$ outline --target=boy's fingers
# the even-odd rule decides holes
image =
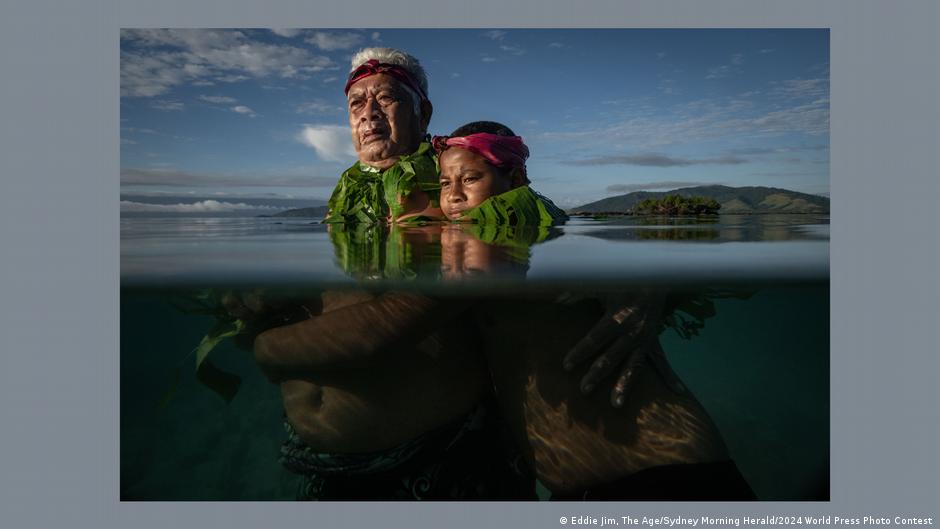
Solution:
[[[637,373],[642,367],[646,360],[646,355],[642,350],[636,350],[628,361],[626,366],[622,370],[611,392],[611,405],[617,408],[622,407],[631,389],[635,383]]]
[[[566,371],[571,371],[576,366],[584,361],[597,355],[602,349],[606,345],[612,341],[621,331],[620,325],[607,314],[596,324],[589,331],[566,355],[563,360],[563,365]]]
[[[599,383],[634,354],[634,335],[626,335],[620,337],[595,360],[581,381],[581,391],[586,394],[591,392]]]

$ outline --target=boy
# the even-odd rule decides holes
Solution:
[[[689,392],[678,392],[665,380],[675,378],[657,339],[650,340],[641,354],[656,360],[658,369],[640,369],[633,375],[631,391],[622,408],[609,407],[602,395],[586,395],[578,389],[578,375],[564,370],[559,360],[597,320],[599,305],[590,299],[568,306],[511,294],[500,300],[489,300],[474,307],[499,404],[514,437],[540,481],[553,493],[552,499],[744,500],[756,498],[730,458],[718,430],[702,407]],[[548,225],[565,217],[552,202],[529,189],[525,166],[528,150],[520,138],[504,125],[491,122],[474,122],[457,129],[450,137],[435,137],[432,143],[439,154],[442,210],[450,221],[501,222],[517,225]],[[525,332],[532,329],[550,329],[550,332]]]
[[[441,192],[440,197],[442,211],[449,220],[475,222],[483,224],[494,223],[518,225],[550,225],[567,218],[563,211],[546,198],[531,190],[525,167],[528,151],[521,138],[515,135],[508,127],[494,122],[480,121],[461,126],[448,137],[436,136],[431,142],[439,154]]]

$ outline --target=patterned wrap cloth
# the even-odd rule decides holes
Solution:
[[[315,452],[301,440],[289,423],[285,421],[288,438],[282,445],[280,461],[289,471],[302,475],[297,495],[298,500],[515,500],[536,499],[533,475],[523,460],[521,453],[513,447],[503,426],[494,415],[492,403],[479,405],[465,417],[387,450],[362,454],[327,454]]]

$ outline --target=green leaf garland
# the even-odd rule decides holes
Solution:
[[[329,211],[325,223],[361,223],[372,224],[384,221],[389,215],[398,216],[405,212],[401,201],[416,189],[426,192],[429,196],[432,206],[438,206],[440,189],[436,156],[429,142],[424,141],[413,154],[401,157],[395,165],[383,171],[365,164],[358,162],[343,173],[328,203]]]
[[[568,219],[567,215],[547,198],[537,193],[527,186],[521,186],[504,193],[489,198],[478,206],[467,211],[460,217],[459,221],[471,221],[483,225],[508,225],[549,226]]]

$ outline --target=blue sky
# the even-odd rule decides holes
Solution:
[[[328,198],[340,173],[354,162],[342,91],[352,53],[365,46],[388,46],[402,49],[417,57],[427,70],[434,111],[430,132],[444,135],[465,122],[484,119],[503,122],[524,138],[532,151],[528,166],[532,186],[565,208],[636,190],[664,190],[700,184],[764,185],[829,196],[829,35],[826,29],[742,30],[712,29],[684,30],[656,29],[567,30],[537,29],[368,29],[362,30],[280,29],[204,30],[126,29],[121,35],[121,212],[138,211],[259,213],[318,203]]]

